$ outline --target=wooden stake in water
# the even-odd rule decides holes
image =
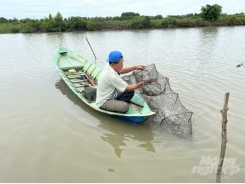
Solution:
[[[228,142],[227,139],[227,130],[226,125],[228,121],[227,119],[228,103],[229,97],[229,93],[226,93],[225,96],[224,101],[223,110],[221,110],[222,118],[222,123],[221,121],[222,126],[222,130],[221,135],[222,135],[221,146],[221,150],[220,155],[219,162],[217,170],[217,177],[215,178],[219,179],[221,178],[222,168],[225,154],[226,148],[226,143]]]
[[[97,59],[91,46],[86,36],[86,39],[93,53],[95,57],[95,59]]]

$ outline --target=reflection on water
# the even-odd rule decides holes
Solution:
[[[205,67],[209,66],[215,59],[216,58],[212,58],[215,56],[215,52],[217,52],[217,41],[219,33],[219,29],[216,27],[206,27],[208,28],[201,29],[199,30],[199,34],[197,34],[197,40],[199,40],[198,42],[194,41],[197,43],[198,43],[197,48],[203,48],[201,49],[197,49],[196,57],[197,61],[197,64],[198,68],[195,68],[198,70],[203,72],[207,71]]]
[[[101,137],[102,140],[108,143],[114,148],[115,152],[115,154],[119,157],[121,157],[121,152],[127,148],[126,142],[129,141],[137,141],[137,146],[143,148],[147,151],[155,152],[154,146],[152,145],[151,140],[152,142],[154,137],[149,124],[144,124],[147,126],[133,125],[129,125],[125,123],[121,123],[119,126],[114,124],[116,123],[114,122],[102,121],[100,122],[102,123],[97,126],[99,127],[109,131],[111,133],[104,133]]]
[[[122,151],[126,149],[127,147],[126,141],[133,141],[137,142],[137,147],[139,147],[143,148],[147,151],[155,152],[154,146],[152,145],[151,141],[153,141],[154,137],[154,135],[152,131],[149,123],[144,123],[144,125],[135,125],[115,119],[115,118],[108,117],[108,115],[103,114],[94,110],[83,103],[69,88],[63,80],[64,79],[60,79],[60,80],[56,82],[55,87],[61,91],[63,95],[64,95],[69,98],[72,102],[78,106],[84,111],[88,112],[91,116],[96,117],[100,119],[100,124],[96,125],[98,127],[105,130],[109,132],[110,133],[103,133],[103,135],[99,137],[110,145],[111,145],[115,151],[115,153],[118,157],[122,157],[121,156]]]

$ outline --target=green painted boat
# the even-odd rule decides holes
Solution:
[[[68,86],[85,104],[96,110],[100,112],[134,124],[138,124],[142,123],[150,116],[155,114],[149,107],[145,101],[136,93],[129,104],[129,109],[126,113],[122,113],[107,111],[101,109],[95,104],[95,99],[91,99],[87,97],[85,91],[89,88],[94,88],[96,91],[97,84],[99,80],[102,69],[94,63],[89,61],[83,57],[69,50],[62,46],[59,46],[54,56],[54,64],[57,70],[62,78]]]

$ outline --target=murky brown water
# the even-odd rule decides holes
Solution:
[[[206,166],[200,164],[202,156],[214,158],[220,154],[221,130],[221,110],[223,106],[224,94],[230,92],[228,119],[228,140],[226,152],[226,159],[236,158],[235,166],[245,166],[244,144],[245,140],[245,116],[244,112],[245,98],[245,67],[236,68],[237,64],[244,62],[245,40],[244,34],[245,27],[221,27],[219,28],[205,28],[123,31],[35,34],[0,34],[0,54],[1,58],[0,87],[0,112],[0,182],[217,182],[211,173],[207,174],[192,172],[194,166],[199,166],[203,169],[210,166],[210,162],[206,161]],[[120,50],[124,55],[126,65],[155,63],[160,73],[165,76],[169,77],[172,89],[179,94],[182,102],[186,108],[194,112],[193,137],[181,138],[170,133],[161,127],[155,126],[150,121],[138,126],[129,124],[99,113],[84,105],[72,92],[61,79],[53,64],[53,55],[60,44],[96,63],[102,67],[105,63],[108,53],[112,50]],[[221,180],[223,182],[244,182],[245,167],[240,171]],[[86,41],[87,36],[98,59],[96,61]]]

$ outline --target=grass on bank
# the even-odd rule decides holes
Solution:
[[[18,22],[17,24],[15,23],[0,23],[0,34],[7,33],[20,33],[21,31],[21,26]]]

